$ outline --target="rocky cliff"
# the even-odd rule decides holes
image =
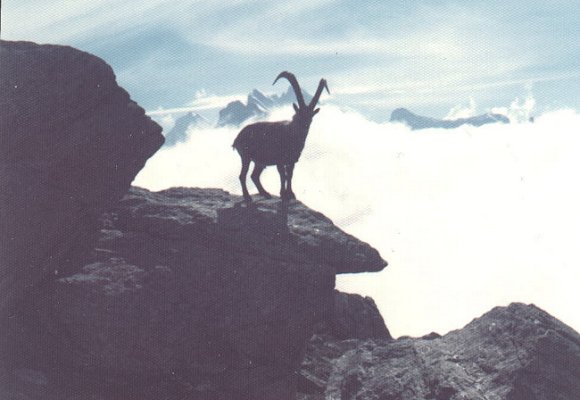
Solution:
[[[142,110],[116,82],[112,69],[99,58],[69,47],[0,41],[0,221],[0,343],[0,364],[4,364],[9,357],[6,350],[11,348],[8,330],[12,330],[16,304],[30,295],[30,291],[41,282],[72,268],[92,242],[100,214],[124,195],[134,177],[148,159],[162,144],[161,128],[147,117]]]
[[[331,338],[314,338],[310,343],[302,372],[308,379],[308,385],[303,384],[300,399],[368,400],[373,399],[428,400],[494,399],[509,400],[576,400],[580,391],[580,334],[535,306],[515,303],[507,307],[497,307],[461,329],[441,337],[435,334],[422,338],[351,340],[338,341]]]
[[[341,332],[348,330],[347,299],[333,290],[336,273],[378,271],[386,265],[376,250],[341,231],[328,219],[296,202],[288,204],[276,200],[264,201],[247,207],[240,198],[220,190],[176,188],[156,193],[134,187],[116,206],[102,216],[99,237],[79,272],[60,278],[38,291],[37,300],[29,307],[35,317],[27,321],[28,330],[22,336],[22,346],[27,352],[15,369],[41,371],[47,380],[46,391],[63,390],[62,382],[71,378],[105,398],[132,398],[147,399],[170,398],[293,399],[297,380],[295,372],[302,362],[307,342],[320,322],[342,321]],[[388,333],[381,320],[373,328]]]

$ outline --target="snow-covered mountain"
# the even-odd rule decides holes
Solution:
[[[256,117],[265,117],[274,108],[286,105],[297,101],[293,90],[290,86],[287,91],[281,95],[266,95],[255,88],[248,96],[246,103],[239,101],[230,102],[225,108],[219,111],[219,119],[217,125],[218,127],[227,126],[237,126],[251,118]],[[306,102],[308,102],[313,98],[308,93],[303,91],[303,95]]]
[[[462,125],[467,124],[475,126],[479,126],[491,123],[509,123],[510,121],[506,116],[499,114],[489,113],[467,118],[462,118],[451,120],[445,120],[422,116],[415,114],[404,108],[398,108],[392,112],[390,120],[392,122],[402,122],[406,124],[412,129],[414,130],[430,128],[438,128],[451,129],[456,128]]]
[[[172,146],[178,143],[185,142],[188,136],[188,129],[193,128],[198,128],[209,127],[210,125],[209,121],[197,113],[190,112],[182,116],[177,119],[174,126],[168,133],[165,137],[165,146]]]

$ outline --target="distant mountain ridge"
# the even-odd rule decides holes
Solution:
[[[392,122],[402,122],[408,125],[413,130],[432,128],[452,129],[466,124],[478,127],[486,124],[495,123],[509,123],[510,121],[506,116],[499,114],[489,113],[467,118],[462,118],[451,120],[445,120],[422,116],[415,114],[407,109],[403,108],[398,108],[392,112],[390,120]]]
[[[281,94],[266,95],[257,89],[252,90],[247,97],[246,104],[238,100],[228,103],[227,106],[219,111],[219,118],[217,123],[217,127],[223,127],[227,126],[236,127],[248,120],[252,118],[265,118],[274,108],[285,106],[296,101],[296,96],[291,86],[287,91]],[[208,120],[199,114],[192,112],[188,113],[176,119],[174,126],[165,137],[165,146],[172,146],[186,141],[188,137],[188,130],[191,128],[207,128],[213,126]],[[306,102],[311,102],[312,96],[303,90],[303,95]]]
[[[273,108],[284,106],[296,101],[295,93],[290,86],[287,91],[281,95],[276,94],[268,96],[255,89],[248,95],[246,104],[238,100],[229,103],[226,107],[219,111],[218,127],[229,126],[238,126],[249,119],[255,117],[264,117],[268,115]],[[313,97],[303,90],[303,95],[306,102],[309,102]]]
[[[209,121],[202,116],[196,113],[190,112],[182,116],[177,119],[174,126],[168,133],[165,138],[165,146],[173,146],[179,143],[187,141],[187,132],[190,127],[200,128],[205,127],[209,127],[210,125]]]

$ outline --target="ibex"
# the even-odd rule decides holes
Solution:
[[[321,79],[316,92],[309,104],[305,103],[301,89],[295,76],[291,73],[285,71],[280,73],[273,83],[274,84],[281,78],[286,78],[290,83],[295,93],[298,104],[293,103],[295,113],[291,121],[267,122],[259,122],[248,125],[242,129],[234,141],[233,146],[240,154],[242,166],[239,178],[241,183],[244,199],[250,203],[252,199],[248,192],[246,184],[246,177],[251,160],[254,162],[254,169],[251,175],[252,180],[262,196],[269,199],[271,195],[261,186],[260,177],[261,173],[267,166],[276,165],[279,173],[281,183],[280,196],[283,200],[296,199],[292,189],[292,179],[294,167],[300,156],[304,146],[313,117],[321,110],[316,106],[324,88],[330,93],[325,79]]]

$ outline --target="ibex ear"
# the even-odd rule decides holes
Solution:
[[[293,103],[293,107],[296,113],[298,113],[299,110],[297,105],[295,104],[297,103]]]
[[[317,114],[320,110],[320,108],[316,108],[313,112],[313,116]]]

